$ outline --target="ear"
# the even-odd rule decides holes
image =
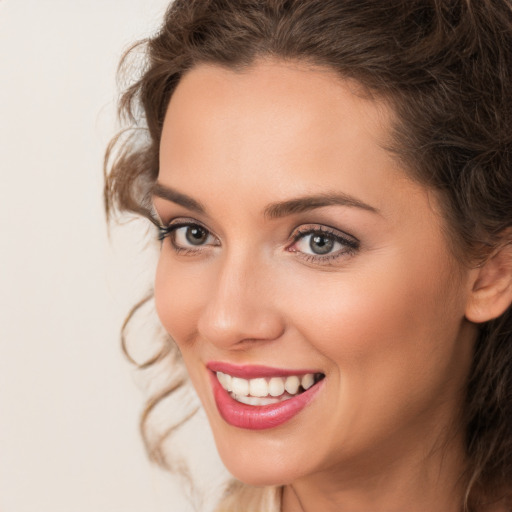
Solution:
[[[488,321],[498,317],[505,312],[512,303],[512,241],[510,237],[512,232],[508,231],[505,243],[482,264],[473,271],[472,287],[466,307],[465,315],[468,320],[475,323],[480,323]]]

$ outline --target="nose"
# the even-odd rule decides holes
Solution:
[[[197,326],[198,332],[203,339],[210,342],[220,348],[227,349],[235,347],[241,348],[246,346],[246,342],[275,340],[283,334],[285,327],[284,319],[276,305],[276,294],[275,283],[270,272],[263,264],[259,264],[247,257],[243,259],[230,258],[219,264],[218,270],[211,282],[204,306],[200,314]]]

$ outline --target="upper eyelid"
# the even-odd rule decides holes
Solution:
[[[165,216],[162,215],[161,212],[155,203],[154,197],[151,201],[150,206],[150,211],[152,219],[157,227],[166,227],[168,223],[164,221]]]
[[[295,240],[301,236],[304,236],[317,232],[329,234],[342,240],[350,241],[357,245],[361,243],[358,238],[350,234],[345,231],[325,225],[321,224],[303,224],[298,226],[294,229],[292,233],[291,238]]]
[[[170,220],[169,222],[163,223],[162,227],[169,228],[176,227],[194,226],[198,226],[212,234],[216,236],[213,230],[209,228],[202,222],[192,218],[184,217],[177,217]]]
[[[191,218],[181,217],[177,217],[172,219],[167,223],[159,227],[160,234],[158,239],[162,240],[166,236],[179,229],[192,226],[197,226],[206,231],[209,235],[214,237],[218,241],[220,246],[220,239],[211,229],[207,227],[201,222]],[[162,236],[162,231],[166,233]]]

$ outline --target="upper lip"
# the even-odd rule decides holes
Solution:
[[[267,377],[290,376],[294,375],[298,376],[308,374],[323,373],[314,369],[287,369],[272,367],[261,365],[236,365],[231,363],[219,361],[211,361],[206,364],[208,369],[214,372],[220,372],[228,374],[232,376],[247,379],[262,377]]]

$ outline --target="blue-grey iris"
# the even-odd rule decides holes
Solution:
[[[207,240],[208,234],[206,230],[198,226],[192,226],[187,228],[186,233],[186,238],[189,243],[193,245],[201,245]]]
[[[313,252],[317,254],[325,254],[329,253],[332,249],[334,245],[334,240],[330,237],[323,235],[316,235],[311,237],[310,242],[310,247]]]

